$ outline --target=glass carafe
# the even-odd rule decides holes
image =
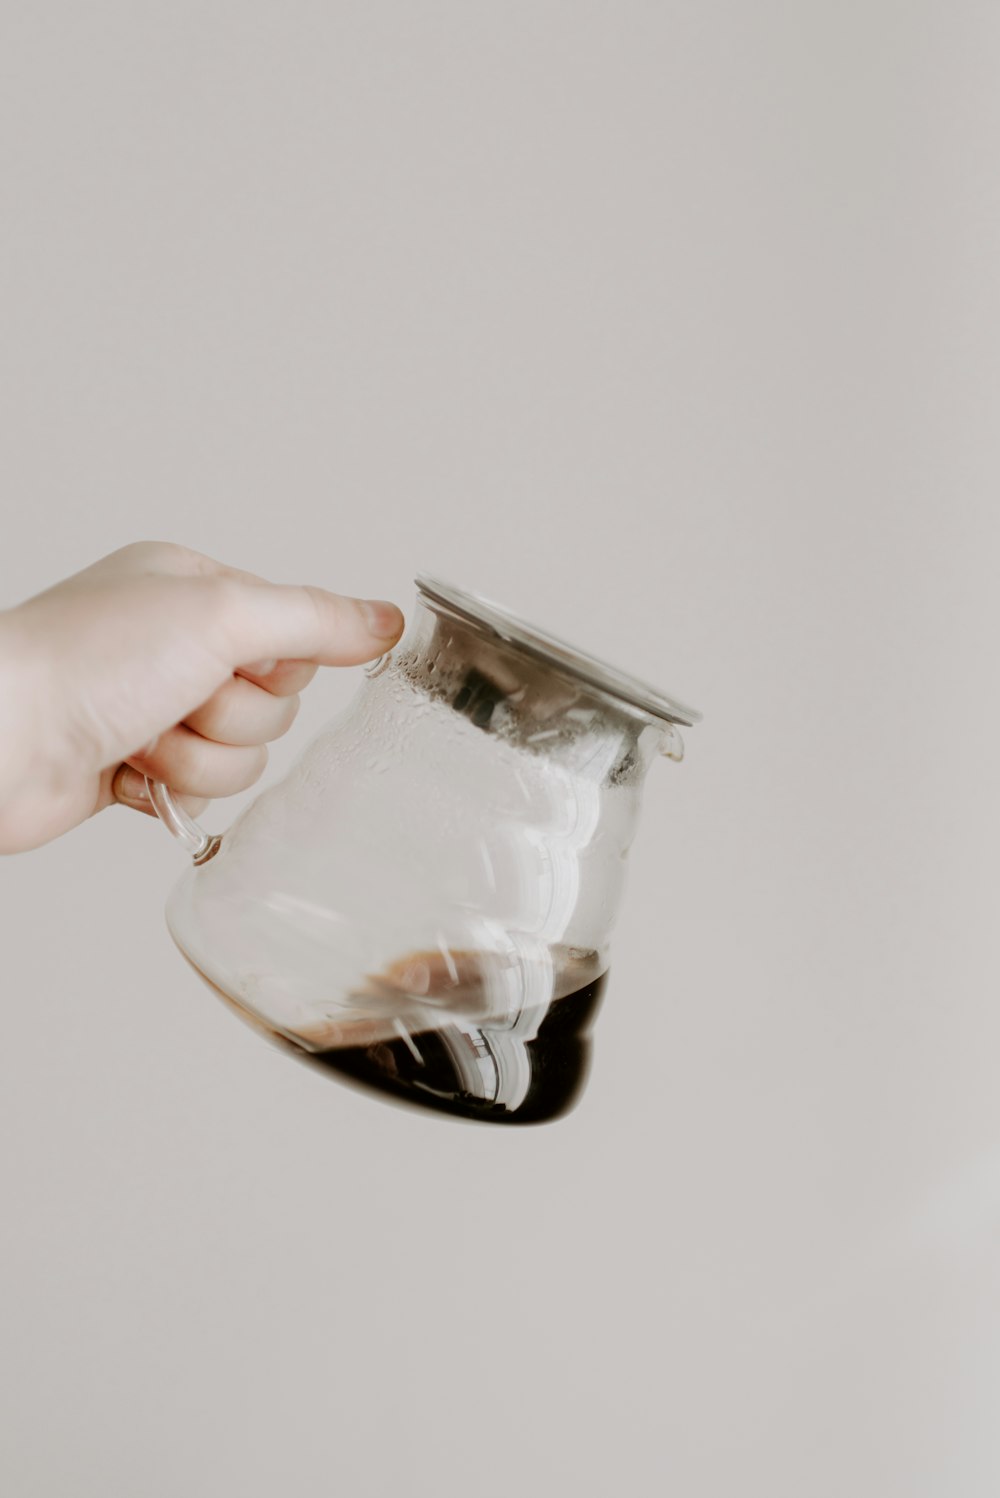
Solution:
[[[159,813],[195,856],[167,902],[168,927],[181,950],[206,979],[267,1032],[346,1079],[461,1116],[505,1122],[539,1121],[562,1113],[573,1101],[587,1072],[589,1033],[609,965],[609,945],[648,768],[659,753],[678,760],[683,752],[677,725],[696,722],[694,711],[457,588],[421,575],[416,608],[401,643],[369,668],[352,704],[317,736],[285,779],[260,793],[221,838],[204,835],[161,785],[150,786]]]

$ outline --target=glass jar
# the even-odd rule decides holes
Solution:
[[[626,855],[637,827],[645,772],[660,753],[679,760],[683,751],[677,725],[696,722],[694,711],[459,589],[422,575],[411,623],[397,648],[365,669],[365,679],[350,706],[318,735],[283,781],[263,791],[220,839],[201,833],[162,786],[150,786],[159,813],[195,856],[167,903],[168,926],[178,946],[203,976],[264,1030],[346,1078],[465,1117],[534,1122],[563,1112],[579,1091],[589,1056],[589,1031],[609,966],[609,942],[624,885]]]

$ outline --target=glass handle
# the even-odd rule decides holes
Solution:
[[[195,865],[203,864],[215,855],[221,844],[221,835],[208,834],[183,808],[166,785],[145,776],[145,784],[157,816],[192,856]]]

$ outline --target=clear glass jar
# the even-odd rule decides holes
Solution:
[[[347,1078],[464,1116],[533,1122],[563,1112],[579,1090],[587,1066],[589,1028],[609,964],[609,940],[622,893],[626,855],[637,826],[645,773],[658,753],[681,758],[678,724],[696,722],[696,713],[459,589],[421,576],[416,609],[401,644],[371,667],[351,706],[318,735],[283,782],[263,791],[220,839],[202,835],[161,787],[152,787],[158,810],[197,856],[168,899],[168,925],[180,949],[210,983],[268,1031]]]

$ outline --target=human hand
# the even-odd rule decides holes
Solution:
[[[344,598],[317,588],[274,584],[171,543],[146,542],[129,545],[0,616],[0,853],[39,847],[117,800],[153,815],[142,778],[147,775],[169,785],[193,814],[210,799],[244,790],[258,779],[267,764],[266,744],[287,732],[299,708],[298,694],[321,665],[355,665],[388,651],[402,633],[403,617],[395,605]]]

